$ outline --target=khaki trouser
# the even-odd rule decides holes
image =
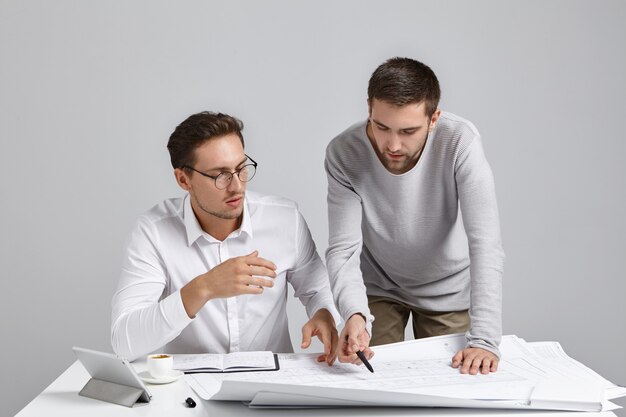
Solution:
[[[447,334],[466,332],[470,325],[468,310],[458,311],[431,311],[420,309],[386,297],[376,296],[368,296],[368,301],[371,314],[375,317],[372,327],[372,336],[370,344],[372,346],[404,341],[405,330],[410,314],[412,314],[413,331],[416,339]]]

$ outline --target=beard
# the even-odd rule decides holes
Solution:
[[[402,156],[396,159],[389,157],[384,149],[377,149],[380,161],[387,170],[396,175],[400,175],[405,173],[414,168],[421,157],[428,141],[429,135],[429,131],[428,129],[424,138],[422,146],[417,151],[412,154],[404,153],[398,153]]]
[[[384,154],[382,156],[382,162],[385,168],[389,171],[395,174],[400,174],[405,172],[412,168],[412,163],[409,157],[403,154],[402,157],[403,158],[393,159]]]
[[[230,220],[239,218],[242,214],[243,210],[243,203],[237,208],[230,210],[226,211],[220,211],[212,210],[208,208],[201,203],[195,195],[194,199],[198,207],[204,212],[215,217],[222,219]]]

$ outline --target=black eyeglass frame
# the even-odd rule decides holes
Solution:
[[[258,166],[258,163],[246,154],[243,155],[253,163],[250,164],[246,164],[242,167],[232,172],[228,171],[224,171],[220,172],[217,176],[210,175],[206,173],[200,171],[190,166],[186,165],[181,166],[181,168],[189,169],[205,177],[213,179],[215,183],[215,187],[218,189],[225,189],[231,182],[235,173],[241,182],[249,182],[253,178],[256,173],[256,170]],[[255,170],[253,176],[243,181],[240,176],[240,172],[250,166],[253,166]],[[217,182],[218,178],[223,175],[228,175],[228,180],[227,185],[223,188],[218,187]]]

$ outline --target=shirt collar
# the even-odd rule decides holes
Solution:
[[[250,211],[249,202],[247,196],[244,196],[244,203],[243,216],[241,225],[239,229],[240,233],[245,233],[251,238],[253,237],[252,224],[251,225]]]
[[[187,235],[188,246],[190,246],[199,238],[203,236],[212,242],[217,242],[217,240],[203,230],[196,217],[191,206],[190,195],[188,194],[184,197],[183,214],[183,219]],[[243,233],[247,234],[251,239],[253,237],[248,198],[245,196],[242,222],[240,227],[229,235],[226,239],[233,238],[238,238]]]

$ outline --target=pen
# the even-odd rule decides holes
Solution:
[[[374,373],[373,367],[371,365],[361,350],[357,350],[359,351],[356,351],[356,354],[366,367],[371,373]],[[348,341],[349,337],[349,335],[346,335],[345,340]]]
[[[359,358],[370,372],[373,373],[374,373],[373,367],[371,365],[361,350],[358,350],[356,353]]]

